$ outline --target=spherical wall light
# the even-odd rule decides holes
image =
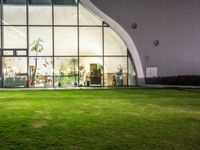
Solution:
[[[154,46],[158,46],[160,44],[159,40],[155,40],[153,43]]]
[[[131,26],[132,29],[137,29],[138,25],[135,23],[134,22]]]

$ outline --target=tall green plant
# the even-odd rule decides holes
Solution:
[[[44,41],[43,40],[39,38],[39,39],[36,40],[32,42],[31,47],[31,51],[35,52],[36,55],[35,60],[35,70],[32,77],[32,81],[36,80],[35,79],[35,75],[37,70],[37,61],[38,57],[37,59],[38,53],[39,53],[43,51],[44,49],[43,45]]]
[[[103,75],[103,73],[104,69],[102,64],[97,64],[97,69],[101,76]]]
[[[75,80],[76,83],[76,65],[78,65],[78,59],[74,58],[71,58],[69,61],[69,65],[71,65],[73,69]]]
[[[31,51],[32,51],[36,52],[36,56],[38,56],[38,53],[42,52],[44,50],[43,45],[44,41],[43,40],[39,38],[39,39],[32,42],[31,47]]]

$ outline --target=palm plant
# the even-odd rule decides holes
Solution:
[[[102,64],[97,64],[97,65],[98,74],[99,72],[101,77],[103,74],[104,69]]]
[[[32,51],[36,53],[35,62],[35,69],[32,76],[32,81],[36,80],[35,79],[35,75],[37,70],[37,61],[38,57],[37,59],[38,53],[39,53],[43,51],[44,49],[43,45],[44,41],[43,40],[39,38],[39,39],[36,40],[32,42],[31,47],[31,51]]]

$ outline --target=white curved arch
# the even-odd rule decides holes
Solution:
[[[131,53],[133,60],[135,64],[137,75],[138,80],[138,84],[140,84],[144,83],[144,74],[140,58],[138,52],[134,43],[132,39],[128,33],[115,21],[114,20],[99,9],[89,0],[80,0],[83,4],[84,6],[90,10],[99,17],[101,18],[107,23],[111,26],[111,28],[115,30],[123,40],[128,48],[130,53]]]

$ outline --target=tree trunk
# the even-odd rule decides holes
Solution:
[[[35,76],[37,71],[37,58],[38,54],[36,52],[35,64],[34,73],[33,71],[32,80],[32,85],[35,86],[35,82],[34,84],[35,80]]]

